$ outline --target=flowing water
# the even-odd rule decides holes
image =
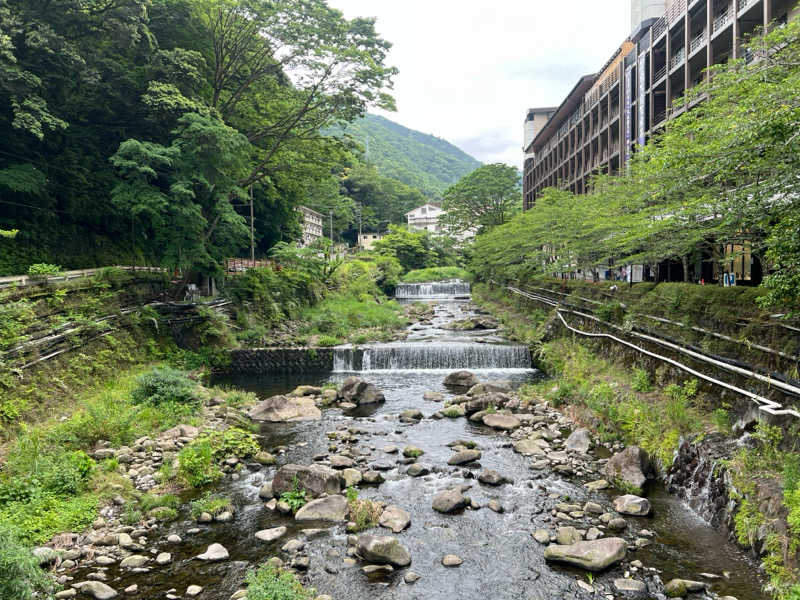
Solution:
[[[263,448],[289,447],[278,463],[311,464],[315,455],[329,452],[328,431],[351,428],[370,464],[388,467],[383,485],[359,488],[359,495],[399,505],[411,514],[411,527],[396,535],[412,555],[411,569],[422,577],[412,585],[403,583],[403,570],[384,578],[370,579],[356,566],[346,567],[346,534],[343,526],[330,527],[308,538],[305,550],[312,559],[307,578],[318,591],[339,600],[408,599],[495,600],[533,600],[604,597],[580,591],[576,579],[586,580],[582,572],[544,563],[542,546],[530,537],[533,529],[551,526],[552,493],[580,504],[590,499],[609,506],[614,492],[589,493],[580,478],[569,479],[551,471],[535,476],[527,459],[511,451],[509,438],[465,419],[425,419],[415,425],[402,424],[396,416],[406,409],[418,409],[428,416],[442,407],[439,403],[422,400],[426,390],[451,394],[441,383],[447,371],[468,366],[484,381],[502,379],[517,385],[540,377],[518,346],[504,344],[496,331],[454,332],[442,328],[448,321],[465,317],[464,302],[440,302],[431,323],[413,327],[405,344],[375,344],[357,353],[337,352],[337,373],[316,376],[245,377],[224,381],[268,397],[299,385],[342,381],[352,369],[385,392],[386,402],[345,413],[338,409],[324,409],[322,421],[264,425],[261,429]],[[173,552],[174,563],[145,575],[119,572],[113,565],[108,572],[110,585],[118,589],[137,582],[140,598],[162,598],[173,587],[180,595],[190,583],[205,586],[201,599],[226,600],[240,587],[246,569],[280,553],[280,547],[290,538],[304,535],[293,519],[265,509],[258,497],[259,486],[272,478],[275,468],[251,471],[245,469],[238,481],[224,480],[216,491],[231,497],[238,508],[234,522],[202,526],[197,534],[186,533],[193,523],[177,522],[158,534],[162,541],[173,530],[183,536],[183,544],[156,543],[157,550]],[[752,563],[736,548],[679,501],[658,487],[651,492],[654,518],[628,518],[630,528],[655,531],[655,542],[645,549],[629,551],[628,558],[662,570],[664,582],[675,576],[699,580],[701,571],[729,575],[712,583],[714,591],[744,600],[764,599]],[[484,506],[491,498],[500,501],[506,511],[500,515],[486,508],[457,515],[441,515],[430,507],[435,492],[460,484],[479,471],[446,467],[451,452],[446,443],[464,438],[476,441],[482,453],[481,467],[497,470],[515,482],[493,489],[468,479],[474,485],[467,494]],[[404,475],[405,467],[379,449],[386,444],[419,446],[426,452],[418,461],[432,469],[432,475],[415,479]],[[208,565],[191,559],[215,541],[225,545],[232,560]],[[257,530],[286,525],[290,534],[270,544],[259,543],[252,536]],[[623,576],[621,567],[595,577],[594,585],[608,593],[613,578]],[[456,554],[465,560],[459,568],[444,568],[440,559],[447,554]]]
[[[459,280],[427,283],[399,284],[396,288],[396,298],[416,300],[467,298],[470,296],[470,284]]]

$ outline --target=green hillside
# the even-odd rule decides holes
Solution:
[[[407,128],[380,116],[369,114],[366,117],[348,126],[346,132],[359,141],[365,148],[365,159],[374,165],[382,175],[396,179],[410,186],[415,187],[431,198],[439,198],[448,187],[479,166],[480,162],[445,140]]]

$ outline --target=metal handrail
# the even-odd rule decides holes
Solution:
[[[671,24],[674,21],[686,11],[686,0],[675,0],[672,4],[668,10],[666,16],[667,21]]]
[[[741,11],[743,10],[750,5],[754,3],[755,3],[756,0],[738,0],[738,10]]]
[[[664,33],[666,32],[667,26],[665,17],[661,17],[652,27],[651,32],[652,30],[652,35],[654,40],[660,37]]]
[[[677,65],[685,60],[685,48],[680,48],[676,53],[670,60],[670,69],[674,69]]]
[[[666,75],[667,70],[667,66],[666,64],[661,68],[655,72],[653,79],[653,83],[657,82],[658,81]]]
[[[706,31],[704,30],[699,34],[692,39],[690,43],[690,54],[694,53],[697,49],[705,43],[706,39]]]
[[[718,31],[726,25],[731,19],[731,12],[729,6],[726,10],[714,19],[713,24],[712,31],[716,33]]]

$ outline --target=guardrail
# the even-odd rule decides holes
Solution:
[[[6,276],[0,277],[0,289],[7,287],[23,287],[33,285],[39,285],[45,282],[49,283],[54,282],[65,282],[94,276],[105,269],[118,269],[131,272],[142,271],[165,272],[168,270],[160,267],[120,266],[109,266],[97,268],[78,270],[65,271],[56,276],[34,276],[28,275]]]

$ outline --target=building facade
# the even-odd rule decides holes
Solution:
[[[439,219],[445,214],[441,207],[434,204],[429,203],[416,208],[406,214],[407,222],[409,231],[427,231],[433,234],[442,234],[442,226]]]
[[[799,13],[793,0],[633,0],[631,36],[617,50],[598,73],[583,76],[530,142],[526,141],[523,182],[524,210],[531,208],[544,188],[559,187],[577,193],[586,193],[592,174],[598,172],[617,174],[630,158],[637,145],[643,145],[667,120],[693,107],[682,99],[686,91],[703,80],[706,68],[733,58],[749,58],[744,47],[749,37],[760,29],[785,23]],[[526,116],[526,135],[531,111],[552,111],[548,109],[530,109]]]
[[[296,209],[301,215],[302,237],[302,246],[310,246],[323,236],[323,215],[315,211],[304,206],[300,206]]]
[[[383,238],[385,234],[379,233],[362,233],[358,235],[358,246],[366,250],[373,250],[375,242],[379,241]]]

